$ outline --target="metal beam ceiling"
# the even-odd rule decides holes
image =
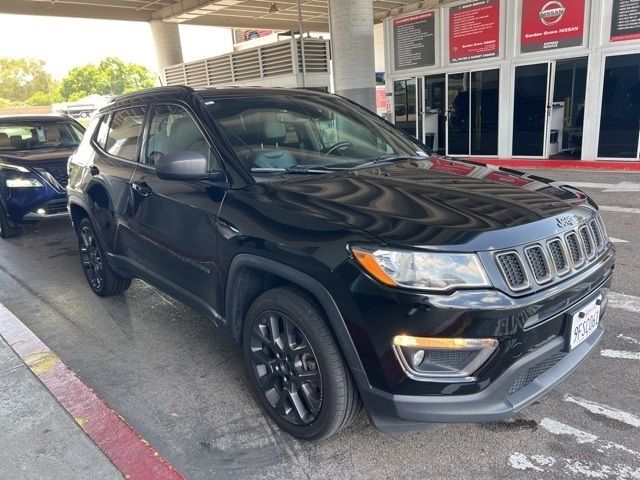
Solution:
[[[0,13],[137,21],[151,21],[156,20],[189,24],[240,28],[259,28],[284,30],[297,29],[297,0],[203,0],[0,0]],[[375,21],[379,22],[389,16],[429,8],[451,0],[372,0]],[[328,31],[328,0],[301,0],[301,7],[306,31]],[[272,3],[276,3],[277,11],[273,13]]]

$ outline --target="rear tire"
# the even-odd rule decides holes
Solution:
[[[21,234],[22,230],[19,228],[14,227],[10,225],[8,216],[2,204],[0,202],[0,238],[5,239],[17,236]]]
[[[81,260],[84,273],[91,289],[98,295],[102,297],[107,297],[120,294],[129,288],[132,279],[123,277],[114,272],[109,265],[106,256],[97,236],[93,225],[90,219],[85,217],[80,221],[77,231]]]
[[[295,437],[304,440],[320,440],[330,437],[349,425],[361,412],[361,404],[357,390],[348,368],[345,364],[320,309],[304,295],[290,287],[279,287],[264,293],[250,306],[243,329],[243,352],[249,380],[260,405],[280,428]]]

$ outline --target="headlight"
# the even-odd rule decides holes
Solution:
[[[19,177],[13,178],[6,179],[6,184],[8,188],[20,188],[39,187],[43,187],[43,185],[40,181],[35,178],[27,177]]]
[[[468,253],[448,253],[390,250],[382,248],[352,247],[352,251],[359,264],[375,279],[388,286],[396,286],[414,289],[442,291],[457,287],[490,287],[491,283],[477,255]]]

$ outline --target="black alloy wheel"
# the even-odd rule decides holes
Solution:
[[[81,227],[79,234],[79,245],[82,264],[86,277],[94,291],[98,291],[102,289],[104,280],[103,273],[103,261],[101,252],[93,232],[89,226],[86,225]]]
[[[88,282],[93,291],[98,295],[104,297],[116,295],[121,293],[128,289],[131,283],[131,278],[122,277],[113,271],[109,265],[93,225],[89,218],[83,218],[79,223],[77,227],[78,242],[83,271]]]
[[[243,328],[243,347],[245,364],[249,382],[253,388],[258,403],[281,429],[297,438],[305,440],[318,440],[328,438],[349,425],[361,412],[361,403],[355,384],[330,331],[323,311],[312,297],[292,286],[281,286],[263,293],[253,303],[247,313]]]
[[[254,322],[250,337],[251,361],[256,378],[263,395],[281,418],[295,425],[308,425],[317,418],[322,402],[322,379],[315,354],[306,336],[289,316],[279,311],[267,310]]]

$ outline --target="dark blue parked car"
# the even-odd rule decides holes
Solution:
[[[67,116],[61,115],[14,115],[12,116],[0,116],[0,237],[5,238],[19,234],[21,224],[44,219],[60,217],[67,215],[66,201],[67,169],[67,161],[82,139],[85,130],[79,123]]]

